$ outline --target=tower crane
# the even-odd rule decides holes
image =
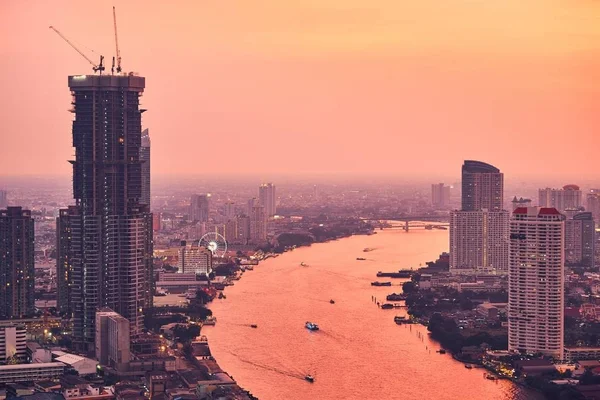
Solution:
[[[93,66],[93,71],[96,72],[100,71],[100,75],[105,69],[105,68],[103,64],[104,56],[100,55],[100,63],[96,64],[80,50],[70,41],[59,31],[55,28],[55,27],[51,26],[49,28],[56,32],[61,38],[65,41],[83,57]]]
[[[116,53],[117,66],[116,69],[117,73],[119,73],[122,71],[121,64],[121,59],[118,42],[117,27],[116,13],[116,9],[114,5],[113,8],[113,12],[114,32],[115,37]]]

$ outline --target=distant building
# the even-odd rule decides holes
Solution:
[[[0,190],[0,209],[3,209],[8,207],[8,192],[5,190]]]
[[[185,244],[180,248],[178,264],[179,272],[186,274],[191,273],[208,275],[212,272],[213,260],[212,252],[204,246],[200,246],[196,243],[192,244]]]
[[[0,364],[6,363],[8,359],[13,359],[18,362],[24,362],[27,356],[26,330],[25,326],[11,323],[3,323],[0,327]]]
[[[150,210],[151,202],[151,183],[150,179],[151,163],[151,143],[148,129],[143,129],[141,137],[140,156],[142,181],[141,182],[142,187],[141,189],[142,191],[140,200],[140,204],[146,204]]]
[[[35,295],[34,290],[35,278],[34,255],[34,221],[29,210],[24,210],[20,207],[10,207],[0,211],[0,319],[24,318],[33,314],[35,310]]]
[[[243,244],[247,244],[250,239],[250,229],[251,225],[250,221],[250,217],[246,215],[242,215],[237,217],[237,241]]]
[[[252,213],[250,216],[250,240],[254,243],[258,243],[266,241],[267,235],[266,228],[267,218],[264,207],[261,205],[257,206],[253,206]]]
[[[99,310],[96,314],[96,328],[95,343],[96,357],[102,365],[109,366],[117,369],[121,369],[131,360],[130,345],[131,340],[130,335],[130,324],[128,320],[112,310],[107,308]]]
[[[451,190],[450,186],[447,186],[442,183],[432,184],[431,187],[432,206],[437,209],[443,209],[448,207],[450,202],[450,190]]]
[[[555,208],[562,213],[569,209],[576,210],[580,209],[582,205],[582,193],[578,185],[565,185],[562,189],[553,189],[551,188],[539,189],[539,200],[538,204],[540,207],[551,208]]]
[[[462,203],[461,211],[476,211],[484,209],[491,211],[499,211],[504,209],[503,202],[504,198],[503,189],[503,175],[498,168],[484,162],[469,160],[465,160],[462,169]]]
[[[596,224],[600,224],[600,189],[593,189],[586,195],[586,211],[591,212],[596,223]]]
[[[273,217],[276,213],[276,191],[275,186],[271,183],[264,183],[259,186],[259,199],[260,205],[264,206],[266,217],[268,218]]]
[[[189,212],[191,221],[208,222],[209,218],[210,199],[211,195],[209,194],[204,194],[200,195],[191,195],[190,211]]]
[[[509,266],[508,347],[509,351],[532,353],[539,353],[559,359],[563,359],[564,328],[564,243],[565,230],[564,217],[556,208],[545,208],[532,207],[515,209],[510,224],[510,261]]]
[[[505,211],[493,211],[481,210],[479,211],[453,211],[450,215],[450,271],[454,274],[475,274],[487,273],[504,274],[508,273],[509,219],[509,213]]]
[[[237,240],[238,234],[238,228],[237,219],[233,218],[229,220],[224,224],[224,228],[223,237],[229,242],[234,242]]]
[[[224,214],[226,218],[231,219],[235,218],[236,215],[235,210],[235,203],[230,201],[229,201],[225,203],[224,208]]]
[[[258,205],[258,201],[256,198],[252,198],[248,200],[247,204],[247,208],[246,215],[250,216],[252,213],[253,207],[256,205]]]
[[[73,279],[73,265],[81,261],[82,254],[81,250],[78,246],[81,240],[78,236],[80,233],[78,227],[81,222],[81,218],[78,207],[69,205],[68,209],[63,209],[59,210],[59,215],[56,220],[56,254],[57,288],[57,308],[60,313],[66,316],[72,317],[72,304],[71,300]]]
[[[162,214],[160,212],[156,212],[154,213],[153,214],[153,231],[156,232],[160,232],[161,230],[161,218]]]
[[[574,215],[572,219],[565,220],[565,261],[568,263],[592,268],[594,267],[595,245],[595,222],[591,212],[585,212]]]
[[[532,205],[532,201],[531,199],[523,198],[524,197],[518,198],[515,196],[512,201],[512,211],[516,210],[518,208],[524,208],[531,207]]]

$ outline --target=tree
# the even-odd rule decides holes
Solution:
[[[190,342],[198,336],[200,335],[200,326],[195,324],[191,325],[176,325],[173,329],[173,337],[182,343],[186,343]]]
[[[402,284],[403,293],[407,294],[416,292],[417,290],[415,283],[411,281],[407,281]]]

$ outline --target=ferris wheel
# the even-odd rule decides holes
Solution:
[[[224,237],[220,234],[216,232],[210,232],[203,235],[198,244],[205,247],[210,250],[214,257],[224,257],[227,251],[227,243]]]

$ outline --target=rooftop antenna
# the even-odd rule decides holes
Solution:
[[[100,71],[100,75],[104,70],[103,61],[104,56],[100,56],[100,64],[98,65],[95,63],[88,57],[70,41],[65,37],[62,33],[52,26],[48,27],[56,32],[61,38],[65,41],[83,57],[93,66],[93,71],[96,72]]]
[[[117,65],[116,70],[118,74],[122,71],[121,64],[121,59],[118,42],[117,27],[116,13],[116,9],[114,5],[113,7],[113,11],[114,31],[115,37],[116,53]]]

